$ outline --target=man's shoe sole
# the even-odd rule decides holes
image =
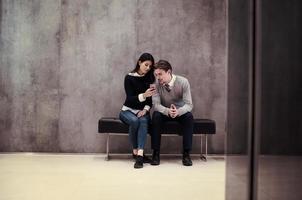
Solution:
[[[156,166],[156,165],[160,165],[160,162],[156,163],[152,162],[149,164]]]
[[[184,163],[183,161],[183,165],[186,166],[192,166],[194,164],[192,163]]]

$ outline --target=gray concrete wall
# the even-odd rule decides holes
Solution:
[[[23,0],[0,0],[0,65],[0,110],[0,151],[82,152],[105,152],[105,136],[97,134],[97,122],[100,117],[109,116],[117,116],[125,97],[123,86],[124,75],[133,68],[137,58],[143,52],[151,52],[156,59],[166,59],[170,61],[176,74],[184,75],[189,79],[193,96],[195,117],[215,119],[217,123],[217,135],[210,138],[209,149],[211,153],[222,153],[224,149],[226,110],[226,17],[224,0],[154,0],[150,1],[116,0],[56,0],[35,1]],[[165,138],[162,145],[163,151],[180,152],[181,138]],[[129,150],[128,138],[113,138],[112,151],[126,152]],[[194,151],[198,151],[198,141],[194,140]]]

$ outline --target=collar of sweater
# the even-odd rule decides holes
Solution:
[[[132,72],[128,73],[128,75],[136,77],[141,77],[145,76],[145,74],[141,75],[139,73],[135,72]]]
[[[172,77],[169,83],[168,84],[170,88],[173,87],[176,79],[176,75],[172,74]]]

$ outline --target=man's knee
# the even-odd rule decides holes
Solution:
[[[152,116],[152,128],[153,132],[158,132],[161,127],[162,127],[163,123],[163,115],[159,112],[155,111]],[[155,133],[158,134],[160,133]]]
[[[193,121],[194,118],[192,113],[191,112],[187,112],[187,113],[183,115],[183,117],[185,120],[189,120]]]

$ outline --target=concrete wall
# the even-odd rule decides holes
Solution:
[[[44,0],[0,0],[0,95],[0,151],[82,152],[105,152],[105,136],[97,134],[97,123],[99,118],[105,116],[117,116],[125,97],[123,86],[124,75],[134,67],[137,58],[143,52],[151,52],[156,59],[166,59],[170,61],[176,74],[184,75],[189,79],[193,96],[195,117],[211,118],[217,121],[217,135],[210,138],[209,149],[211,153],[222,153],[224,149],[226,110],[226,16],[224,0],[136,0],[73,0]],[[180,152],[181,138],[165,138],[162,144],[163,151]],[[112,151],[126,152],[129,150],[128,138],[114,138]],[[194,151],[198,151],[198,140],[194,141]]]

